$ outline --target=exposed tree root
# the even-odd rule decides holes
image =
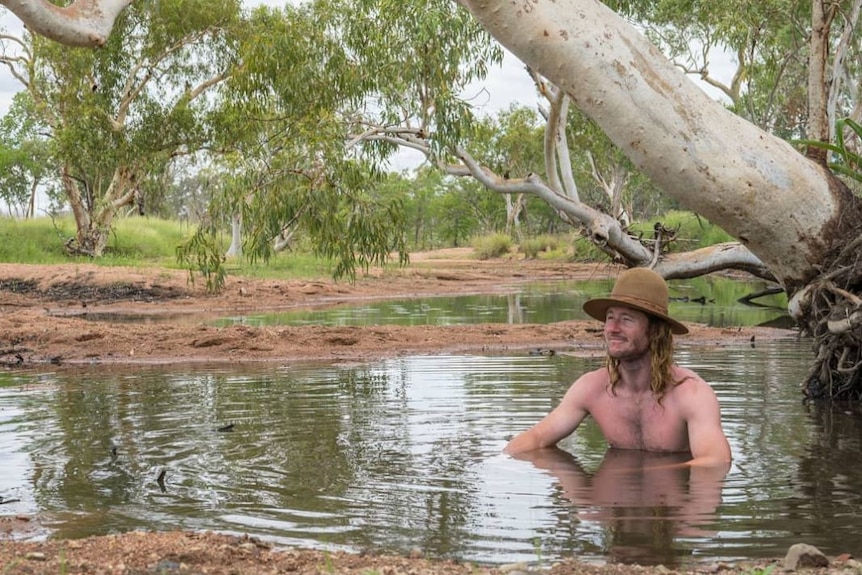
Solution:
[[[808,374],[803,385],[803,392],[807,399],[830,399],[834,401],[859,401],[862,397],[862,234],[853,241],[846,244],[832,266],[815,283],[811,296],[807,330],[814,339],[815,362]]]

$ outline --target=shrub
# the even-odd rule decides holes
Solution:
[[[529,259],[538,258],[540,253],[546,253],[557,252],[560,250],[562,243],[561,239],[555,236],[546,234],[533,238],[529,238],[522,241],[520,245],[520,251]]]
[[[513,244],[511,237],[505,234],[498,233],[475,237],[470,243],[479,259],[484,260],[500,257],[510,252]]]

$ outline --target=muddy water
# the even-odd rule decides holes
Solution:
[[[0,505],[0,514],[40,513],[56,537],[76,537],[137,529],[205,529],[258,535],[280,543],[336,549],[412,552],[489,563],[548,560],[573,555],[595,561],[682,564],[783,555],[789,545],[803,540],[831,553],[862,554],[862,464],[859,457],[862,420],[850,412],[802,405],[798,388],[810,354],[807,343],[784,342],[679,352],[679,363],[697,369],[718,391],[735,460],[726,477],[645,471],[655,461],[607,451],[599,431],[587,424],[549,460],[516,460],[500,454],[507,438],[531,424],[552,407],[576,375],[597,365],[596,360],[564,356],[424,356],[342,366],[288,365],[236,370],[199,367],[78,370],[0,375],[0,496],[21,501]]]

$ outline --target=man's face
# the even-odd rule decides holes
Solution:
[[[629,308],[615,305],[607,310],[604,328],[604,334],[608,356],[617,360],[626,360],[639,359],[648,353],[649,347],[648,329],[649,325],[649,320],[647,315],[639,311]]]

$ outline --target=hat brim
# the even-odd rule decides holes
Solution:
[[[688,328],[678,321],[663,313],[624,299],[608,298],[597,298],[586,301],[582,306],[584,311],[590,316],[600,321],[605,322],[608,308],[616,306],[620,306],[635,309],[644,313],[662,320],[669,324],[672,333],[678,335],[683,335],[689,333]]]

